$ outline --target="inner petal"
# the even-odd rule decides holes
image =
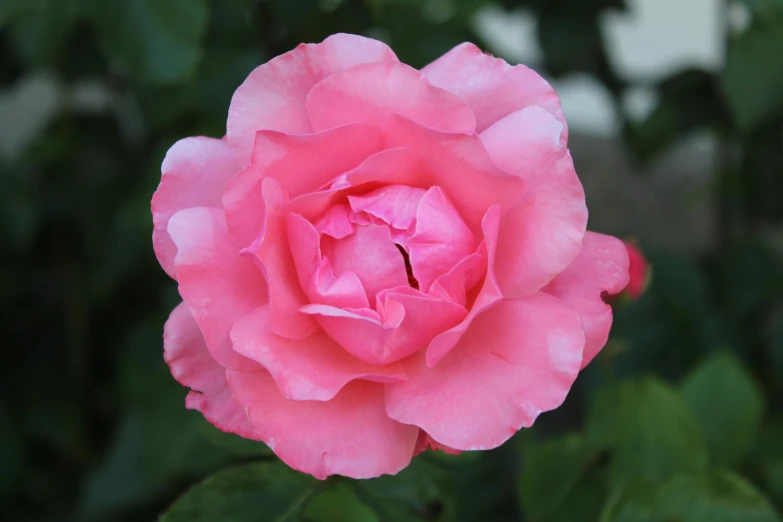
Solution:
[[[384,222],[391,227],[392,239],[400,247],[406,264],[411,270],[409,276],[410,286],[427,292],[435,279],[449,271],[463,259],[476,251],[477,243],[473,234],[441,188],[436,186],[427,190],[401,185],[390,185],[361,196],[348,196],[350,207],[354,214],[353,221],[357,223],[373,223]]]
[[[390,185],[361,196],[349,196],[348,199],[351,207],[356,214],[366,213],[382,220],[394,228],[401,231],[409,231],[414,225],[419,204],[426,191],[422,189],[400,185]]]
[[[475,237],[444,193],[439,187],[432,187],[422,197],[417,210],[415,230],[405,244],[409,253],[413,273],[424,291],[428,291],[432,283],[440,276],[445,274],[466,257],[475,252],[477,245]]]
[[[346,272],[353,272],[362,283],[370,303],[374,303],[376,295],[382,290],[401,286],[408,287],[408,277],[404,261],[391,237],[389,226],[370,224],[356,227],[353,233],[339,239],[326,235],[321,236],[321,247],[322,255],[330,260],[335,276],[339,277]]]

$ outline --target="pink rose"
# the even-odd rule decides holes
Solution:
[[[567,128],[556,93],[536,72],[486,55],[471,44],[462,44],[420,71],[399,62],[387,45],[364,37],[338,34],[319,44],[303,45],[255,69],[232,97],[225,139],[187,138],[173,145],[163,162],[161,183],[152,200],[154,249],[163,268],[178,282],[182,301],[164,327],[165,358],[175,379],[192,389],[185,402],[222,430],[265,442],[289,466],[321,478],[334,474],[363,478],[398,472],[426,447],[455,451],[494,448],[563,401],[577,375],[606,342],[613,316],[600,294],[619,292],[628,282],[628,254],[621,240],[585,231],[587,216],[584,193],[567,148]]]

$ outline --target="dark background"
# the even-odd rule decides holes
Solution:
[[[605,92],[619,132],[612,138],[574,132],[570,147],[588,194],[592,229],[636,238],[653,266],[652,284],[640,301],[616,303],[616,323],[609,345],[581,376],[565,404],[495,451],[451,457],[430,452],[397,477],[361,482],[336,479],[321,484],[283,469],[264,446],[220,433],[184,406],[185,390],[175,383],[162,359],[162,325],[178,299],[175,285],[160,268],[152,252],[149,200],[159,180],[162,155],[175,140],[192,135],[223,136],[230,95],[253,67],[304,42],[316,42],[337,31],[363,34],[386,40],[404,61],[419,68],[465,39],[488,48],[476,28],[476,13],[491,2],[479,0],[0,0],[0,125],[5,142],[0,155],[0,313],[4,343],[0,379],[0,519],[11,521],[153,521],[188,489],[216,471],[236,465],[184,497],[166,517],[167,521],[432,521],[773,522],[783,505],[783,266],[781,262],[783,200],[783,0],[719,2],[721,67],[705,69],[687,62],[680,71],[640,80],[617,72],[601,22],[608,12],[632,20],[640,14],[621,0],[506,0],[495,7],[531,13],[541,57],[535,66],[547,79],[589,78]],[[632,116],[623,99],[638,87],[656,93],[654,105],[641,116]],[[42,125],[32,126],[35,114],[46,109],[50,115]],[[671,1],[671,21],[687,14]]]

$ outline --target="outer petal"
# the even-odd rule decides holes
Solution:
[[[529,107],[510,115],[483,132],[481,138],[493,161],[504,170],[526,180],[527,191],[518,204],[505,215],[501,221],[497,254],[496,271],[499,283],[506,298],[535,293],[570,264],[578,253],[586,227],[588,215],[583,188],[575,172],[570,154],[560,139],[565,127],[547,112],[539,107]]]
[[[207,420],[223,431],[234,433],[246,438],[258,440],[258,435],[250,424],[244,409],[233,397],[228,388],[225,369],[218,364],[210,355],[200,330],[186,304],[181,302],[172,312],[164,328],[164,357],[175,379],[181,384],[192,389],[186,399],[187,408],[201,411]]]
[[[161,265],[170,277],[175,278],[174,261],[176,249],[167,231],[168,221],[173,214],[182,209],[194,207],[221,207],[221,198],[227,182],[238,172],[239,168],[229,148],[224,140],[201,137],[192,137],[178,141],[168,151],[161,167],[162,178],[151,202],[154,226],[153,235],[153,244],[156,255]]]
[[[214,208],[197,207],[179,211],[170,219],[168,230],[177,248],[175,263],[180,295],[190,309],[203,334],[210,353],[221,366],[228,368],[258,368],[257,364],[236,353],[232,348],[229,333],[234,322],[267,301],[267,288],[262,274],[250,261],[242,257],[228,235],[222,211]]]
[[[492,161],[479,137],[475,135],[439,133],[400,116],[393,116],[384,127],[388,147],[409,147],[419,154],[419,162],[416,167],[406,172],[400,172],[394,182],[427,189],[433,186],[441,187],[463,220],[474,233],[479,234],[481,230],[481,221],[488,207],[498,205],[502,212],[514,205],[520,198],[525,188],[524,180],[500,170]]]
[[[406,361],[405,366],[411,380],[386,385],[386,406],[390,417],[404,423],[417,425],[438,442],[451,448],[462,450],[476,450],[496,448],[522,427],[530,427],[539,413],[558,407],[564,400],[579,371],[584,338],[578,315],[558,300],[546,294],[539,293],[529,297],[502,301],[476,318],[457,346],[435,368],[427,368],[422,358]]]
[[[261,194],[266,217],[262,232],[259,236],[243,253],[261,265],[266,275],[269,291],[270,313],[272,320],[272,329],[278,335],[293,339],[301,339],[307,337],[317,329],[317,324],[308,316],[299,312],[299,308],[308,302],[304,292],[299,284],[288,240],[285,219],[285,208],[287,200],[276,180],[269,178],[262,182]]]
[[[484,283],[473,301],[468,313],[460,323],[436,336],[429,345],[426,352],[426,364],[431,367],[437,364],[460,340],[475,318],[502,299],[503,295],[500,290],[494,274],[495,252],[498,236],[500,210],[496,205],[488,209],[482,222],[484,240],[478,252],[484,263],[479,266],[485,270]],[[440,288],[436,287],[436,292],[442,289],[450,295],[456,291],[448,292],[449,278],[456,277],[459,282],[460,273],[446,274],[443,278],[436,281],[436,285],[441,284]],[[475,277],[475,272],[471,274],[470,266],[462,266],[468,272],[464,275],[466,283],[472,282],[471,276]],[[466,264],[471,263],[466,257]],[[458,264],[456,268],[461,268]]]
[[[353,478],[369,478],[396,473],[408,465],[412,457],[419,430],[415,427],[397,423],[387,416],[384,407],[383,385],[364,381],[354,381],[348,384],[331,401],[290,401],[281,395],[270,375],[264,371],[250,372],[228,371],[229,385],[236,398],[246,407],[251,423],[261,437],[278,456],[291,467],[321,479],[335,473]]]
[[[352,357],[321,330],[302,340],[291,340],[275,335],[270,328],[270,317],[268,305],[263,305],[235,324],[231,333],[232,340],[237,351],[261,364],[270,372],[282,394],[288,399],[325,401],[331,399],[349,382],[355,379],[363,379],[378,382],[392,382],[405,380],[406,376],[399,363],[385,366],[372,366]]]
[[[398,361],[414,353],[426,345],[438,334],[460,323],[467,313],[464,307],[452,301],[425,295],[408,287],[389,290],[378,295],[377,314],[371,310],[342,309],[331,306],[312,304],[301,308],[304,312],[314,314],[325,331],[348,352],[358,358],[371,364],[382,365]]]
[[[623,290],[629,282],[629,261],[628,252],[622,241],[610,236],[587,232],[579,255],[574,262],[547,286],[542,290],[558,298],[571,308],[579,313],[586,340],[582,363],[582,369],[594,358],[607,342],[613,318],[611,306],[605,303],[600,295],[604,292],[613,295]]]
[[[378,62],[396,62],[397,58],[388,46],[378,41],[354,35],[336,34],[317,44],[301,44],[296,49],[275,58],[255,69],[235,92],[230,105],[227,126],[228,141],[237,158],[238,163],[243,167],[250,161],[256,130],[270,130],[299,134],[308,133],[312,130],[305,106],[305,98],[313,86],[327,76],[361,63]]]
[[[370,63],[356,66],[329,76],[313,87],[306,99],[307,110],[314,130],[321,130],[353,122],[360,122],[381,125],[390,114],[397,114],[409,118],[426,127],[445,132],[473,132],[475,128],[475,119],[471,110],[456,96],[429,84],[419,71],[399,62]]]
[[[314,134],[293,136],[271,131],[257,132],[252,162],[228,183],[223,200],[227,221],[233,237],[239,242],[246,245],[256,237],[263,222],[263,207],[261,199],[261,184],[265,178],[274,178],[291,198],[319,189],[339,175],[357,166],[369,156],[382,149],[382,135],[371,126],[360,124],[351,124]]]
[[[472,109],[476,117],[476,131],[481,132],[509,114],[531,105],[543,107],[563,124],[565,131],[561,134],[562,144],[567,144],[567,129],[559,98],[551,86],[534,71],[522,65],[512,66],[503,60],[484,53],[472,43],[462,43],[423,69],[422,72],[431,84],[444,89],[456,95]]]

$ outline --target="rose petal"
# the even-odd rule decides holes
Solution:
[[[175,278],[174,259],[177,250],[167,231],[168,221],[173,214],[182,209],[194,207],[221,207],[221,198],[227,182],[238,172],[239,168],[228,146],[223,140],[201,137],[192,137],[178,141],[168,151],[161,167],[162,177],[151,203],[154,227],[153,234],[153,247],[159,262],[170,277]]]
[[[203,336],[186,303],[181,303],[172,312],[164,327],[164,358],[170,369],[173,377],[181,384],[192,389],[185,400],[187,408],[200,411],[208,421],[223,431],[234,433],[246,438],[261,440],[250,424],[244,408],[233,398],[228,387],[225,370],[210,355]]]
[[[371,478],[386,474],[394,474],[410,464],[419,429],[398,423],[388,418],[384,408],[383,385],[364,381],[351,381],[330,401],[293,401],[285,399],[268,373],[264,371],[251,372],[229,371],[228,378],[231,389],[235,396],[246,408],[251,422],[263,441],[289,466],[320,479],[336,474],[354,478]]]
[[[289,247],[285,215],[286,197],[275,179],[267,178],[262,182],[261,195],[266,216],[263,229],[260,235],[243,253],[253,257],[263,268],[267,275],[269,292],[270,312],[272,319],[272,330],[278,335],[293,339],[302,339],[313,333],[319,327],[311,318],[298,309],[309,301],[298,280],[291,249]]]
[[[575,172],[570,154],[559,138],[564,127],[547,112],[539,107],[529,107],[510,115],[483,132],[481,137],[493,161],[504,170],[525,180],[528,188],[519,203],[504,216],[501,222],[495,270],[505,297],[514,297],[536,292],[570,264],[578,253],[586,227],[588,215],[583,188]]]
[[[314,86],[307,96],[306,105],[308,114],[314,130],[321,130],[353,122],[359,122],[382,125],[389,115],[396,114],[407,117],[426,127],[445,132],[474,132],[475,121],[472,111],[457,97],[441,89],[431,86],[416,69],[402,63],[389,61],[358,65],[331,75]]]
[[[413,170],[397,173],[395,183],[428,189],[434,186],[441,187],[461,218],[475,234],[479,234],[481,230],[481,221],[486,210],[492,205],[499,205],[502,212],[514,205],[524,192],[524,180],[504,172],[494,165],[478,136],[466,134],[450,134],[437,132],[423,127],[410,120],[397,116],[390,118],[384,128],[387,147],[409,147],[419,154],[419,162]]]
[[[302,308],[303,312],[315,315],[323,329],[348,352],[358,358],[371,364],[382,365],[401,360],[426,346],[437,334],[458,324],[465,316],[467,312],[464,307],[454,302],[426,295],[409,287],[390,289],[378,295],[378,313],[368,310],[343,309],[331,306],[312,304]]]
[[[397,58],[388,46],[378,41],[354,35],[338,34],[329,37],[320,44],[301,44],[296,49],[279,56],[256,68],[235,92],[230,105],[227,124],[227,139],[241,167],[249,163],[257,130],[269,130],[298,134],[311,133],[312,129],[305,106],[305,98],[315,84],[328,76],[361,63],[376,62],[396,62]]]
[[[428,368],[422,357],[409,359],[403,363],[410,380],[386,385],[386,408],[390,417],[403,423],[417,425],[440,443],[457,450],[479,450],[496,448],[522,427],[530,427],[540,412],[556,408],[562,403],[579,371],[584,338],[578,315],[557,299],[541,292],[524,298],[502,301],[478,316],[454,349],[433,368]]]
[[[481,265],[485,272],[484,282],[467,314],[460,323],[436,336],[429,345],[426,352],[426,362],[429,367],[435,366],[460,340],[475,318],[503,298],[494,274],[495,252],[498,236],[500,210],[496,205],[488,209],[482,221],[482,227],[484,235],[483,247],[479,251],[479,255],[487,262]]]
[[[441,188],[436,186],[429,189],[422,197],[416,213],[415,232],[403,243],[409,254],[412,271],[423,292],[427,292],[436,278],[447,273],[463,259],[473,253],[476,247],[475,238]]]
[[[215,208],[198,207],[181,210],[169,219],[168,231],[177,249],[175,263],[179,292],[192,313],[202,332],[211,356],[224,368],[257,368],[257,364],[236,353],[232,348],[229,333],[234,322],[267,301],[267,290],[263,275],[249,260],[242,257],[228,235],[222,211]]]
[[[449,455],[457,455],[463,453],[459,450],[455,450],[441,444],[436,441],[424,431],[420,430],[416,445],[414,452],[414,456],[415,456],[428,449],[435,451],[440,450]]]
[[[290,340],[276,335],[271,331],[268,305],[263,305],[234,325],[231,335],[235,348],[238,352],[262,364],[273,377],[281,393],[288,399],[326,401],[332,399],[347,383],[356,379],[362,379],[377,382],[393,382],[407,378],[399,363],[383,366],[373,366],[352,357],[321,330],[302,340]]]
[[[389,185],[359,196],[348,196],[350,207],[356,213],[364,212],[380,219],[395,229],[405,231],[412,227],[416,219],[416,213],[420,202],[426,191],[422,189],[401,185]],[[348,174],[348,180],[355,179],[355,175]]]
[[[333,206],[345,198],[349,191],[362,189],[362,185],[375,183],[392,185],[396,183],[414,179],[417,168],[420,163],[420,155],[408,147],[386,149],[370,156],[355,168],[348,171],[336,178],[332,185],[321,190],[300,196],[292,199],[288,209],[293,213],[299,214],[307,220],[315,221]]]
[[[354,233],[355,227],[351,217],[352,212],[349,206],[344,204],[336,204],[329,208],[313,225],[319,234],[326,234],[336,239],[341,239]]]
[[[586,340],[581,367],[585,367],[600,351],[607,342],[613,318],[611,306],[602,301],[601,295],[604,291],[611,295],[621,292],[629,282],[629,261],[627,249],[620,239],[605,235],[586,232],[580,253],[576,260],[548,285],[542,290],[558,298],[571,308],[579,313]]]
[[[334,272],[337,277],[346,272],[354,273],[361,282],[369,302],[373,303],[378,293],[385,289],[408,285],[408,278],[403,256],[392,241],[389,227],[384,225],[357,226],[354,233],[341,239],[337,239],[327,236],[321,238],[322,255],[330,261]]]
[[[501,59],[490,56],[471,43],[464,43],[457,46],[421,70],[431,84],[446,90],[456,95],[472,109],[476,117],[476,132],[481,132],[511,113],[532,105],[543,107],[564,125],[564,130],[560,137],[564,146],[567,142],[567,129],[559,98],[551,86],[534,71],[523,65],[512,66]]]
[[[265,178],[274,178],[289,197],[294,197],[320,189],[339,175],[357,166],[369,156],[381,150],[382,138],[379,132],[371,126],[359,124],[351,124],[314,134],[294,136],[272,131],[257,132],[252,163],[244,169],[228,183],[223,200],[228,224],[233,237],[241,244],[246,245],[256,237],[263,223],[263,207],[261,199],[261,184]]]
[[[473,288],[485,274],[487,269],[486,250],[486,243],[482,241],[476,252],[464,258],[448,272],[435,280],[428,291],[429,295],[450,300],[465,306],[467,302],[467,292]]]
[[[308,297],[307,302],[323,303],[339,307],[353,307],[362,308],[369,307],[369,302],[364,288],[357,275],[351,272],[342,272],[340,278],[336,276],[329,260],[322,257],[320,247],[321,238],[311,223],[298,214],[289,213],[286,218],[288,239],[293,260],[290,269],[295,268],[300,285]]]

